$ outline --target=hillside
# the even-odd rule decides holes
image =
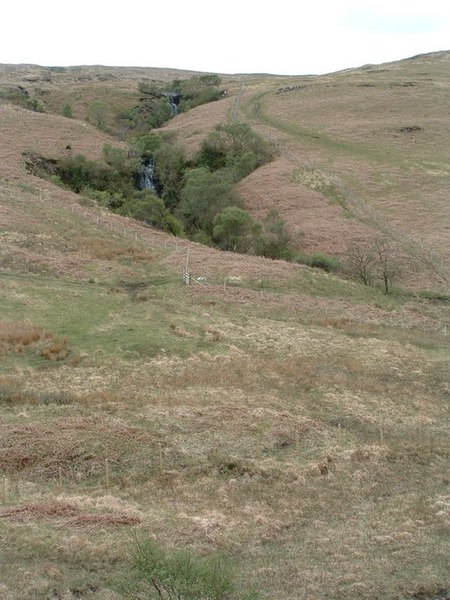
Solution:
[[[126,142],[102,130],[85,121],[92,101],[107,101],[112,113],[136,105],[139,81],[162,82],[194,75],[178,71],[93,67],[55,69],[26,65],[0,65],[0,333],[0,599],[37,600],[153,598],[154,588],[137,590],[133,561],[138,541],[150,537],[166,549],[185,548],[205,556],[220,551],[233,559],[238,588],[255,584],[262,599],[310,600],[445,599],[450,596],[448,537],[450,523],[448,405],[450,397],[449,232],[450,143],[449,52],[317,77],[221,76],[226,96],[173,117],[161,130],[193,156],[214,126],[231,118],[233,112],[274,144],[277,157],[238,183],[248,211],[261,220],[275,206],[307,253],[320,252],[346,260],[348,243],[383,234],[405,264],[397,287],[391,295],[340,273],[332,274],[296,263],[222,251],[171,235],[117,214],[30,172],[27,156],[61,159],[73,152],[98,160],[106,143],[126,149]],[[46,112],[34,112],[7,99],[5,89],[24,95],[29,99],[42,102]],[[193,283],[186,287],[180,274],[188,263]],[[68,102],[75,118],[61,116]]]

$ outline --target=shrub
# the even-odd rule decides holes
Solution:
[[[94,101],[88,106],[87,111],[87,120],[95,126],[99,128],[104,130],[106,127],[110,112],[110,110],[107,104],[101,101]]]
[[[18,88],[6,89],[0,90],[0,99],[4,99],[21,107],[35,112],[45,112],[45,106],[43,102],[38,98],[34,98],[30,96],[29,92],[21,86],[16,87]]]
[[[137,170],[137,162],[128,159],[122,150],[106,145],[104,151],[105,157],[109,164],[98,161],[90,161],[83,155],[79,154],[74,157],[69,156],[59,161],[56,170],[63,183],[78,194],[87,188],[99,191],[106,191],[114,194],[131,195],[134,191],[134,182]]]
[[[226,208],[215,217],[213,223],[213,238],[217,241],[220,248],[224,250],[230,250],[236,252],[248,252],[252,246],[254,241],[254,235],[259,232],[260,226],[252,218],[248,212],[236,206],[231,206]]]
[[[160,148],[162,143],[162,139],[159,135],[151,133],[147,133],[139,136],[135,138],[132,142],[132,149],[136,152],[141,156],[143,160],[153,159],[155,152]]]
[[[173,81],[169,90],[180,96],[179,111],[183,112],[200,105],[218,100],[223,96],[222,91],[217,87],[221,81],[220,76],[213,74],[207,74],[199,76],[194,76],[188,79],[181,80],[177,79]]]
[[[324,270],[327,272],[334,272],[340,269],[340,262],[336,258],[323,254],[319,253],[315,253],[308,257],[305,263],[314,268],[319,268]]]
[[[274,154],[272,146],[246,124],[241,123],[219,124],[207,137],[204,141],[197,159],[198,164],[207,168],[212,171],[226,168],[233,173],[234,180],[238,181],[260,166],[272,160]]]
[[[199,229],[203,230],[211,237],[213,229],[213,221],[216,215],[228,206],[237,206],[242,203],[229,175],[221,172],[212,173],[205,168],[198,168],[188,171],[185,177],[185,184],[181,194],[181,201],[176,211],[176,215],[184,224],[188,233],[193,233]]]
[[[162,189],[161,194],[167,208],[172,210],[180,201],[183,184],[183,178],[185,170],[184,150],[180,146],[164,143],[154,152],[155,172],[156,178]]]
[[[64,116],[67,118],[73,118],[73,112],[72,108],[70,104],[65,104],[62,111],[63,116]]]
[[[262,223],[262,231],[256,242],[256,249],[257,253],[268,258],[275,259],[292,260],[293,256],[293,252],[290,246],[292,239],[286,228],[286,223],[275,209],[271,209]]]
[[[233,574],[233,565],[226,557],[220,554],[202,557],[196,555],[187,549],[177,550],[170,552],[159,547],[153,540],[149,539],[136,544],[134,562],[138,579],[146,582],[157,594],[161,600],[258,600],[259,594],[255,591],[244,592],[238,590]]]
[[[162,199],[156,196],[148,190],[144,190],[133,198],[125,200],[118,212],[127,216],[143,221],[152,226],[163,230],[176,236],[181,236],[183,233],[183,228],[179,222],[166,208]]]

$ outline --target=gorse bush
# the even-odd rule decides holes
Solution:
[[[220,554],[202,557],[196,555],[187,549],[167,551],[160,547],[152,540],[148,539],[137,543],[135,548],[134,563],[137,580],[148,584],[149,589],[154,593],[154,597],[163,600],[258,600],[259,594],[255,591],[243,591],[239,589],[235,581],[233,565],[226,557]]]

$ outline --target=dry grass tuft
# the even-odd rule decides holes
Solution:
[[[53,361],[60,361],[64,360],[69,356],[70,352],[67,339],[58,337],[42,328],[34,326],[28,323],[22,322],[12,323],[14,322],[0,321],[0,354],[5,354],[11,352],[23,353],[28,347],[36,347],[36,353],[40,356]]]
[[[4,353],[10,351],[22,352],[24,348],[32,344],[48,339],[52,335],[45,332],[41,327],[36,327],[30,324],[22,322],[15,323],[4,321],[0,321],[0,352]]]
[[[46,347],[42,349],[41,354],[44,357],[49,360],[56,361],[60,361],[65,360],[68,356],[70,352],[67,346],[67,340],[65,339],[53,338],[50,343]]]

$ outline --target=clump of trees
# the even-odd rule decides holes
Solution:
[[[230,173],[234,181],[238,181],[245,177],[259,167],[271,161],[274,156],[274,148],[270,143],[255,132],[245,123],[234,122],[227,124],[219,124],[207,137],[203,143],[197,159],[198,164],[207,167],[210,171],[226,170]]]
[[[118,213],[138,219],[176,236],[187,236],[194,240],[229,251],[262,255],[274,259],[293,260],[292,240],[280,215],[271,210],[262,222],[255,221],[245,208],[235,183],[273,158],[274,152],[270,144],[245,124],[230,123],[217,126],[204,141],[198,154],[194,159],[187,161],[182,147],[163,135],[148,132],[134,139],[129,151],[108,144],[104,146],[102,160],[90,160],[80,154],[73,156],[71,152],[63,159],[53,164],[47,174],[54,182],[65,186]],[[158,191],[137,189],[142,166],[145,161],[153,161]]]
[[[218,100],[223,97],[225,93],[220,87],[221,79],[219,75],[215,74],[203,74],[205,75],[196,76],[186,79],[175,79],[170,86],[170,92],[179,96],[178,112],[183,112],[200,105]]]
[[[385,294],[389,294],[392,290],[394,284],[400,276],[402,271],[402,262],[399,258],[392,244],[387,238],[379,237],[368,242],[362,243],[353,242],[347,249],[347,266],[350,273],[361,281],[364,285],[369,286],[373,284],[376,280],[381,280]]]

